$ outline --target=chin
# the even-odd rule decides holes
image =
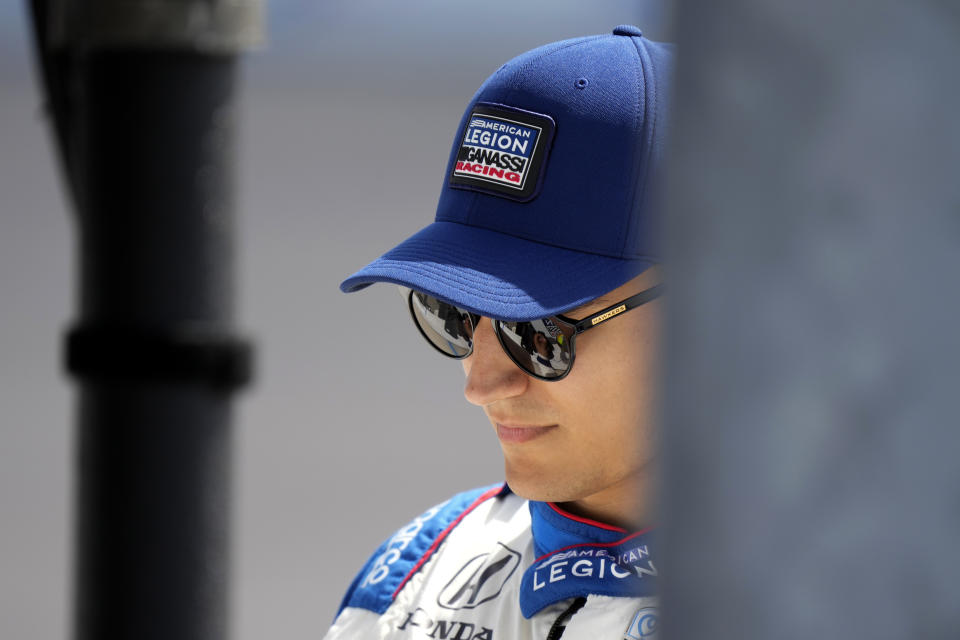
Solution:
[[[508,465],[506,472],[506,482],[512,492],[521,497],[529,500],[541,502],[565,502],[577,500],[584,497],[569,487],[569,478],[562,480],[548,477],[542,474],[520,473],[512,473]]]

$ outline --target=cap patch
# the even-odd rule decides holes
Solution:
[[[467,189],[520,201],[532,200],[539,191],[555,127],[553,119],[548,116],[506,106],[489,103],[477,103],[471,113],[466,124],[449,181],[451,187]]]

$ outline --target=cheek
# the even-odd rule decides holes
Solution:
[[[636,376],[625,361],[631,359],[591,348],[589,344],[577,344],[578,351],[573,369],[564,380],[556,383],[553,395],[556,404],[562,407],[565,419],[576,428],[579,437],[589,439],[595,447],[603,442],[619,441],[634,430],[637,412],[635,408]]]
[[[567,379],[577,389],[576,394],[586,399],[596,398],[598,395],[606,398],[615,397],[627,398],[634,393],[641,378],[645,377],[642,372],[644,360],[635,340],[605,340],[611,336],[601,334],[596,336],[584,335],[578,343],[575,364]],[[609,408],[594,400],[590,404],[605,411]]]
[[[565,381],[570,383],[571,392],[565,395],[582,398],[582,414],[593,419],[598,429],[602,428],[612,436],[614,432],[623,437],[639,434],[645,439],[653,420],[659,373],[656,314],[649,314],[649,318],[637,318],[604,335],[584,335],[578,344],[575,366]]]

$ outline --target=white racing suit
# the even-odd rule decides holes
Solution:
[[[656,636],[657,620],[655,593],[657,570],[650,554],[650,532],[632,532],[570,515],[552,503],[527,501],[511,493],[505,485],[464,492],[422,514],[379,547],[351,584],[326,639],[467,640],[578,640],[650,640]]]

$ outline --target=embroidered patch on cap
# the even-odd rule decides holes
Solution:
[[[450,186],[483,192],[520,201],[530,201],[539,191],[555,127],[553,119],[546,115],[531,112],[508,106],[489,103],[478,103],[471,112],[461,139],[450,180]]]

